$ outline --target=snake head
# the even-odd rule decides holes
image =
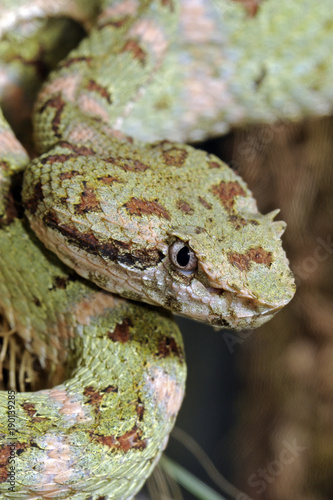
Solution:
[[[62,144],[33,163],[25,175],[24,196],[27,213],[33,228],[42,241],[66,263],[80,274],[105,289],[128,298],[162,306],[175,312],[220,327],[237,329],[257,327],[265,322],[292,299],[295,291],[295,285],[280,239],[286,224],[272,221],[277,212],[264,216],[259,213],[255,201],[243,180],[218,158],[191,147],[165,141],[159,144],[131,149],[126,145],[114,154],[97,157],[85,149]]]
[[[241,329],[258,327],[267,321],[286,304],[290,301],[294,294],[295,289],[293,277],[288,265],[288,261],[283,250],[280,237],[285,228],[285,222],[272,222],[272,218],[276,213],[265,216],[258,214],[243,214],[236,220],[232,218],[233,230],[226,223],[220,224],[218,233],[216,233],[216,226],[207,224],[206,228],[202,228],[187,226],[174,228],[170,236],[168,255],[165,264],[169,274],[172,292],[169,297],[173,306],[180,313],[223,328]],[[182,297],[177,303],[175,297]]]

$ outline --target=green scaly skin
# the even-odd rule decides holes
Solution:
[[[1,498],[23,499],[30,498],[68,498],[80,500],[91,498],[129,499],[139,490],[157,462],[173,425],[183,397],[186,372],[181,335],[171,317],[139,305],[119,299],[69,275],[66,267],[57,259],[44,250],[31,232],[22,221],[17,220],[0,233],[1,256],[0,260],[1,298],[7,317],[25,339],[27,348],[36,353],[43,365],[47,363],[51,377],[65,361],[65,382],[49,390],[16,394],[15,405],[6,392],[0,392],[0,413],[1,455],[0,484]],[[11,463],[11,443],[15,443],[16,457]]]
[[[294,284],[280,240],[285,225],[273,221],[274,215],[262,216],[244,182],[218,158],[180,143],[163,142],[146,145],[127,136],[131,115],[135,126],[138,111],[152,89],[152,100],[143,116],[155,106],[164,115],[166,107],[156,105],[156,86],[179,50],[168,52],[170,41],[179,39],[179,6],[168,2],[101,2],[101,12],[87,39],[63,61],[44,86],[35,105],[34,121],[39,158],[28,164],[25,173],[23,196],[28,218],[37,236],[69,266],[101,287],[129,299],[141,300],[215,325],[237,329],[257,326],[265,322],[291,299],[294,293]],[[9,224],[1,230],[1,306],[10,326],[25,340],[26,345],[53,374],[67,377],[67,381],[51,390],[17,394],[15,409],[16,482],[14,492],[8,490],[10,444],[12,437],[8,428],[7,394],[1,394],[1,429],[2,435],[0,489],[4,498],[130,499],[138,491],[156,463],[165,444],[183,397],[185,373],[183,349],[179,332],[167,313],[120,299],[73,275],[54,255],[45,250],[23,221],[12,218],[7,193],[12,173],[22,169],[29,160],[1,115],[0,146],[4,172],[1,188],[4,195],[2,219]],[[178,256],[180,247],[191,257],[189,269]],[[67,362],[63,373],[58,374],[58,361]],[[171,116],[181,100],[179,95],[170,108]],[[75,14],[90,29],[85,14]]]

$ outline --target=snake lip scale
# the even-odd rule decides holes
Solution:
[[[20,3],[14,7],[3,0],[4,15],[0,17],[0,88],[3,80],[15,87],[19,64],[25,78],[34,80],[38,57],[48,52],[56,27],[48,25],[48,16],[70,16],[84,24],[89,35],[57,65],[43,85],[34,104],[34,160],[30,159],[0,112],[0,214],[3,225],[0,230],[0,308],[9,326],[21,339],[29,356],[35,356],[47,374],[50,389],[17,393],[14,404],[6,392],[0,391],[0,498],[24,499],[129,500],[139,491],[163,452],[184,396],[186,368],[182,339],[171,312],[222,328],[238,330],[261,326],[292,299],[295,291],[294,281],[280,240],[286,224],[273,220],[279,211],[261,215],[254,199],[244,180],[216,156],[172,139],[175,130],[166,114],[181,106],[181,96],[173,104],[167,76],[182,72],[175,55],[181,52],[183,59],[192,61],[186,40],[183,47],[174,43],[182,22],[179,2],[151,0],[59,1]],[[11,176],[24,169],[22,195],[26,219],[15,217],[9,209]],[[153,113],[143,112],[140,105],[166,118],[151,122]],[[15,446],[15,463],[10,466],[11,446]],[[147,140],[141,140],[147,122],[150,129]],[[9,417],[16,421],[8,428]]]

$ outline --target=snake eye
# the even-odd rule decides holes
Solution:
[[[172,263],[176,269],[184,272],[184,274],[193,274],[197,267],[197,259],[193,250],[187,245],[180,241],[175,241],[169,248],[169,253],[170,259]]]

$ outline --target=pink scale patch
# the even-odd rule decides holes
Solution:
[[[92,128],[91,128],[86,124],[82,124],[78,123],[72,128],[68,136],[68,139],[70,143],[75,143],[79,144],[86,143],[94,143],[96,139],[97,143],[98,141],[98,135],[96,131]]]
[[[201,81],[198,80],[197,75],[193,75],[190,71],[184,83],[185,83],[186,92],[184,93],[188,102],[186,119],[189,123],[199,119],[200,116],[214,117],[216,114],[218,109],[216,103],[220,103],[223,98],[226,94],[227,87],[226,83],[215,78],[208,74],[205,74],[204,69],[200,75]]]
[[[59,493],[68,491],[72,488],[63,484],[65,481],[69,481],[72,477],[73,473],[72,464],[73,459],[70,445],[66,441],[66,437],[51,435],[46,435],[40,443],[40,447],[44,450],[43,463],[43,469],[38,475],[39,482],[30,488],[35,494],[40,495],[44,498],[55,498]],[[31,495],[29,498],[40,498],[40,496]]]
[[[78,103],[80,108],[84,114],[92,115],[96,117],[100,118],[107,123],[109,122],[109,116],[104,106],[102,105],[92,96],[82,92],[78,99]]]
[[[206,10],[207,2],[203,0],[188,0],[185,2],[181,2],[181,8],[180,19],[182,26],[182,33],[185,39],[192,43],[199,43],[201,44],[209,42],[212,38],[212,34],[216,31],[217,27],[212,18]]]
[[[160,406],[164,407],[167,417],[174,417],[178,412],[182,403],[184,395],[184,390],[173,378],[160,368],[155,368],[150,374],[148,382],[149,387],[152,388],[155,399],[159,404]]]
[[[92,421],[92,417],[88,413],[83,404],[78,401],[74,401],[71,395],[68,395],[67,391],[63,389],[56,388],[49,390],[49,399],[53,400],[62,404],[62,407],[59,411],[60,414],[65,416],[68,421],[72,424],[79,422],[87,422]]]
[[[91,318],[107,313],[111,309],[115,307],[116,300],[114,296],[106,292],[100,291],[89,297],[89,300],[83,300],[77,303],[74,314],[77,322],[82,325],[89,325]]]
[[[16,155],[19,153],[24,153],[25,155],[25,151],[23,147],[16,138],[13,133],[9,130],[3,130],[0,135],[0,149],[2,153],[3,154],[7,153],[11,153]]]
[[[72,102],[75,102],[76,96],[76,92],[79,86],[82,77],[77,74],[72,74],[60,77],[53,80],[44,86],[41,91],[38,98],[39,103],[45,100],[50,98],[51,96],[60,92],[65,100]]]
[[[168,44],[165,37],[163,33],[159,28],[156,23],[149,19],[143,19],[143,20],[135,24],[129,32],[129,37],[139,37],[142,41],[148,45],[158,59],[162,58],[167,50]]]

